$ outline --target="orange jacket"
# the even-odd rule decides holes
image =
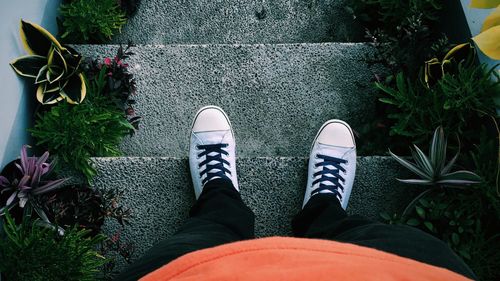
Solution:
[[[470,280],[465,277],[446,269],[430,265],[406,258],[373,249],[352,244],[324,240],[278,237],[273,237],[232,243],[198,251],[183,256],[147,275],[139,280],[144,281],[162,281],[166,280],[201,281],[223,281],[227,280],[256,281],[279,280],[296,281],[347,280],[381,280],[385,281],[396,280]]]

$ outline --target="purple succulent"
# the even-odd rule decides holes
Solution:
[[[24,145],[21,150],[21,156],[19,162],[15,164],[21,175],[21,177],[10,180],[3,176],[0,176],[0,195],[6,192],[11,193],[6,202],[5,206],[0,208],[0,215],[17,204],[22,208],[24,208],[26,204],[30,202],[30,197],[43,194],[62,186],[67,179],[49,180],[44,180],[44,175],[48,174],[53,169],[53,163],[47,163],[50,154],[46,152],[40,157],[27,157],[27,145]],[[35,211],[44,219],[45,215],[42,210],[34,206]]]

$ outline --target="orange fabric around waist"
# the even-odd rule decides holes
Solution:
[[[446,269],[434,266],[373,249],[352,244],[324,240],[281,237],[272,237],[232,243],[187,254],[143,277],[141,281],[161,281],[166,280],[221,281],[230,280],[253,281],[279,280],[296,281],[312,280],[316,281],[329,280],[436,280],[470,280],[465,277]]]

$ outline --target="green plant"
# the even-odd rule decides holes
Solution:
[[[125,14],[121,9],[116,0],[76,0],[66,4],[61,4],[59,11],[62,18],[60,26],[61,28],[61,38],[74,42],[83,43],[91,42],[92,43],[100,43],[108,41],[116,32],[120,32],[121,28],[127,21]]]
[[[107,57],[102,61],[87,59],[82,64],[82,68],[89,79],[95,81],[88,86],[92,87],[91,91],[107,97],[115,103],[118,108],[123,110],[129,122],[138,130],[141,117],[137,116],[133,106],[136,103],[133,97],[136,93],[136,83],[133,74],[129,72],[129,65],[124,61],[134,54],[129,49],[134,46],[129,43],[125,49],[120,45],[114,58]],[[131,133],[135,133],[132,129]]]
[[[500,215],[500,202],[498,190],[498,153],[491,153],[498,150],[498,140],[490,137],[485,127],[476,128],[479,138],[479,142],[469,155],[457,152],[447,164],[446,157],[447,143],[442,129],[438,128],[435,132],[428,157],[417,146],[412,152],[415,164],[390,153],[398,162],[420,177],[419,179],[399,180],[406,183],[430,186],[409,203],[402,213],[390,215],[386,213],[381,214],[382,218],[393,224],[404,224],[418,228],[431,234],[444,241],[458,254],[462,257],[478,276],[480,280],[498,280],[498,273],[496,269],[500,264],[500,254],[497,250],[500,246],[500,237],[497,226]],[[473,163],[477,171],[481,176],[466,170],[451,172],[451,168],[461,158],[464,163]],[[468,189],[464,187],[473,184]]]
[[[374,44],[376,51],[368,60],[385,65],[389,70],[389,74],[403,71],[412,78],[418,74],[418,69],[422,61],[434,56],[441,51],[442,47],[436,48],[437,44],[446,45],[445,36],[439,32],[436,27],[438,20],[438,14],[442,8],[442,0],[407,0],[403,1],[393,0],[348,0],[347,9],[353,16],[366,30],[366,39]]]
[[[390,155],[399,163],[404,167],[419,176],[419,179],[398,179],[398,181],[409,184],[431,186],[419,194],[406,208],[402,214],[403,219],[421,198],[436,190],[440,190],[444,187],[462,188],[467,185],[480,183],[481,179],[478,175],[470,171],[462,170],[451,172],[451,170],[455,164],[460,152],[457,152],[454,156],[447,164],[446,161],[447,141],[442,128],[438,127],[435,131],[429,150],[429,156],[425,155],[419,147],[415,145],[411,152],[413,159],[415,163],[410,162],[396,155],[389,151]]]
[[[36,212],[45,222],[50,223],[50,222],[43,209],[37,199],[44,194],[61,187],[67,179],[47,180],[46,178],[53,168],[53,164],[47,162],[50,153],[46,152],[40,157],[27,157],[27,147],[25,144],[21,150],[21,156],[19,160],[15,165],[18,170],[10,178],[0,175],[0,186],[1,194],[8,197],[4,205],[0,209],[0,216],[12,208],[17,205],[21,208],[25,208],[26,214],[31,216],[31,210],[35,210]]]
[[[63,227],[68,227],[76,224],[85,229],[91,230],[94,235],[100,232],[105,218],[113,218],[123,226],[128,222],[131,215],[131,210],[123,207],[119,203],[121,197],[123,192],[114,189],[106,190],[102,190],[83,185],[74,185],[65,187],[65,189],[57,192],[53,192],[45,195],[43,200],[49,216],[54,218],[54,223]]]
[[[385,29],[390,30],[399,24],[407,18],[417,14],[421,14],[425,20],[432,21],[438,21],[438,11],[443,8],[443,0],[406,0],[402,1],[398,0],[349,0],[347,3],[348,10],[359,20],[363,23],[371,25],[375,24],[375,28],[385,27]]]
[[[446,160],[447,141],[442,128],[438,127],[435,131],[430,147],[429,156],[425,155],[419,147],[414,144],[414,149],[411,149],[412,156],[415,163],[412,163],[396,155],[389,151],[390,155],[400,164],[420,177],[420,179],[397,179],[402,182],[409,184],[443,186],[461,186],[471,184],[479,183],[481,179],[479,176],[472,172],[463,170],[459,171],[451,172],[452,167],[454,166],[459,155],[459,151],[447,164]]]
[[[68,281],[74,280],[85,281],[97,280],[100,267],[106,263],[106,259],[93,249],[104,240],[103,236],[88,237],[88,231],[69,227],[61,237],[54,229],[40,226],[37,222],[26,219],[18,226],[7,212],[5,219],[4,229],[6,237],[0,240],[0,270],[6,280],[29,281],[61,280]]]
[[[39,102],[43,104],[53,104],[63,100],[73,104],[80,103],[85,99],[86,91],[83,75],[79,73],[79,66],[82,59],[81,55],[71,48],[60,44],[54,37],[54,36],[37,24],[21,20],[21,25],[20,30],[22,42],[29,55],[20,57],[12,61],[10,64],[16,73],[21,76],[30,78],[34,80],[37,87],[36,97]]]
[[[379,82],[375,84],[386,96],[378,100],[389,105],[390,109],[389,118],[396,120],[390,131],[391,135],[399,135],[413,138],[418,144],[426,139],[437,126],[442,126],[446,132],[455,132],[463,136],[473,120],[479,120],[486,116],[495,116],[495,105],[500,93],[500,75],[492,68],[487,70],[485,65],[476,66],[460,63],[456,64],[456,72],[446,72],[435,85],[429,88],[422,78],[423,69],[418,81],[413,82],[401,72],[396,76],[395,87],[391,87]]]
[[[98,157],[117,156],[121,154],[118,146],[121,142],[124,136],[128,135],[134,128],[126,119],[121,110],[117,109],[107,98],[102,96],[97,93],[91,93],[84,103],[74,106],[63,103],[53,107],[47,112],[38,115],[34,128],[29,130],[36,141],[37,145],[44,147],[51,151],[72,168],[83,173],[89,181],[96,174],[96,170],[92,166],[89,159],[94,156]]]
[[[408,209],[406,214],[398,214],[390,215],[386,213],[381,214],[382,218],[392,224],[403,224],[418,228],[446,242],[471,268],[481,280],[498,280],[499,275],[497,269],[500,265],[500,237],[497,226],[499,217],[494,213],[492,203],[483,191],[484,182],[468,189],[453,189],[439,190],[420,198],[411,209]]]

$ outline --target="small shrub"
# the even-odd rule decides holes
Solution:
[[[443,0],[407,0],[403,1],[399,0],[349,0],[347,3],[349,9],[358,20],[365,24],[370,25],[375,28],[383,28],[389,30],[393,30],[393,28],[402,22],[407,18],[419,13],[422,14],[423,18],[428,21],[438,21],[438,13],[443,7]]]
[[[437,54],[443,47],[438,47],[439,44],[443,45],[443,36],[436,27],[439,19],[438,15],[443,6],[442,0],[408,0],[404,1],[394,0],[349,0],[347,3],[348,10],[359,23],[366,28],[366,38],[375,45],[377,51],[374,56],[370,60],[382,63],[390,69],[391,73],[396,73],[402,70],[411,77],[415,77],[418,73],[418,69],[421,62]]]
[[[66,4],[61,4],[59,11],[62,18],[60,21],[61,37],[68,41],[79,43],[100,43],[109,41],[116,32],[120,32],[121,28],[127,21],[125,13],[121,9],[116,0],[76,0]]]
[[[88,231],[78,229],[74,227],[69,229],[61,236],[54,229],[39,226],[36,221],[30,221],[26,218],[18,227],[8,213],[4,227],[6,237],[0,240],[0,270],[7,281],[43,281],[47,280],[56,281],[87,281],[96,280],[100,267],[106,263],[106,259],[100,255],[95,249],[103,240],[103,236],[88,237]]]
[[[102,190],[83,185],[66,186],[63,190],[46,194],[43,199],[49,216],[54,218],[54,223],[65,228],[75,225],[85,229],[92,230],[91,234],[95,235],[101,231],[101,227],[105,218],[112,218],[117,220],[122,226],[129,221],[131,214],[131,210],[118,205],[123,192],[116,190]]]
[[[120,46],[114,58],[107,57],[102,61],[88,59],[82,64],[82,68],[91,82],[89,86],[92,92],[108,97],[119,109],[123,110],[129,122],[138,130],[139,124],[141,117],[137,115],[133,107],[135,103],[134,97],[136,93],[136,83],[133,74],[129,72],[129,65],[124,61],[134,54],[129,50],[134,46],[130,44],[125,48]],[[135,133],[132,129],[131,133]]]
[[[390,131],[392,135],[399,135],[413,138],[415,142],[420,143],[431,135],[433,128],[441,125],[446,132],[455,132],[461,135],[475,134],[476,126],[472,127],[473,132],[466,133],[473,120],[480,120],[484,116],[495,116],[495,99],[498,99],[500,92],[500,76],[493,68],[488,70],[484,65],[477,66],[473,65],[469,66],[462,64],[458,64],[456,73],[447,73],[429,89],[422,78],[423,69],[421,72],[420,79],[414,82],[402,73],[397,74],[395,87],[386,86],[382,83],[376,83],[377,87],[387,95],[379,100],[389,105],[390,109],[388,117],[396,121]]]
[[[115,107],[107,98],[96,93],[92,93],[82,104],[75,106],[67,104],[59,104],[53,107],[47,112],[38,115],[34,128],[29,130],[36,141],[37,145],[45,148],[54,153],[65,163],[77,171],[82,172],[89,180],[97,173],[89,161],[91,157],[100,157],[119,156],[121,153],[118,147],[124,136],[128,135],[134,128],[125,118],[122,112]]]

